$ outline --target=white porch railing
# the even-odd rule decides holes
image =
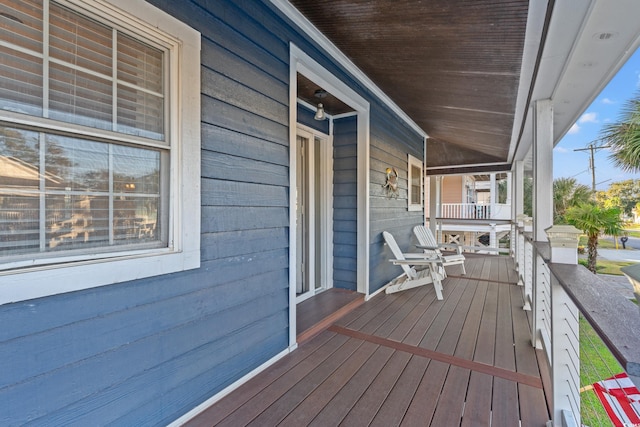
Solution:
[[[553,426],[580,426],[580,391],[579,312],[593,325],[636,385],[640,385],[640,336],[636,333],[640,320],[640,314],[635,305],[619,294],[603,292],[605,285],[600,278],[579,265],[550,263],[550,249],[547,242],[533,242],[530,233],[522,224],[514,227],[513,233],[515,237],[513,252],[525,303],[532,311],[531,337],[534,347],[544,350],[551,374]]]
[[[436,231],[435,236],[439,243],[452,243],[461,245],[465,251],[469,251],[494,254],[496,255],[501,252],[509,252],[508,248],[500,248],[499,241],[503,236],[510,234],[512,227],[510,221],[498,220],[462,219],[436,218]]]
[[[464,219],[510,219],[511,213],[511,204],[493,204],[459,203],[441,203],[441,218]]]

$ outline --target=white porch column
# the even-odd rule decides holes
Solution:
[[[490,177],[490,207],[489,218],[492,219],[494,218],[496,199],[496,174],[491,172]]]
[[[440,188],[441,176],[429,176],[429,183],[430,187],[429,194],[429,227],[432,232],[434,236],[437,236],[437,226],[436,219],[439,215],[440,211]]]
[[[512,190],[515,197],[512,198],[512,221],[516,220],[517,215],[524,213],[524,197],[523,193],[524,189],[524,161],[521,160],[514,162],[512,170],[513,187]]]
[[[533,216],[534,222],[533,226],[534,238],[535,241],[547,241],[545,229],[553,225],[553,111],[552,100],[546,100],[539,100],[535,102],[534,123],[534,139],[533,143],[534,163],[534,181]]]
[[[513,182],[511,184],[511,189],[508,193],[508,197],[511,197],[511,220],[512,224],[511,235],[511,256],[515,258],[517,265],[517,260],[519,259],[517,251],[518,247],[519,235],[517,232],[517,223],[516,223],[518,215],[523,214],[523,207],[524,167],[524,161],[520,160],[521,161],[515,161],[512,166],[512,172],[510,177]]]
[[[533,164],[533,241],[547,241],[547,236],[545,230],[553,225],[552,191],[553,171],[553,110],[551,100],[537,100],[534,105]],[[542,286],[544,275],[536,262],[532,258],[531,263],[533,267],[532,278],[532,341],[536,347],[540,346],[538,331],[541,327],[544,317],[544,294]]]

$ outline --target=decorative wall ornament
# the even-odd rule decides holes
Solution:
[[[386,191],[387,198],[392,198],[390,197],[398,198],[398,171],[394,168],[386,167],[386,182],[382,186]]]

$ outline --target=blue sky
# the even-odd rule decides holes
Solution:
[[[640,48],[634,54],[621,69],[557,145],[554,150],[554,178],[565,177],[574,177],[578,182],[591,187],[592,177],[589,167],[589,151],[574,151],[574,149],[584,148],[597,139],[601,128],[608,123],[616,121],[619,117],[619,112],[624,103],[640,90]],[[640,173],[631,174],[614,167],[613,163],[608,159],[610,152],[606,149],[602,149],[595,152],[595,160],[596,182],[598,190],[606,190],[611,183],[630,179],[640,179]]]

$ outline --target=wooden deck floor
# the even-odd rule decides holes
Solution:
[[[467,257],[467,277],[455,276],[453,268],[444,283],[444,301],[437,301],[431,285],[391,295],[382,294],[361,305],[262,373],[246,383],[191,421],[190,426],[307,426],[469,426],[544,426],[549,416],[535,353],[528,338],[528,320],[522,308],[521,288],[516,285],[511,259],[506,256]]]

